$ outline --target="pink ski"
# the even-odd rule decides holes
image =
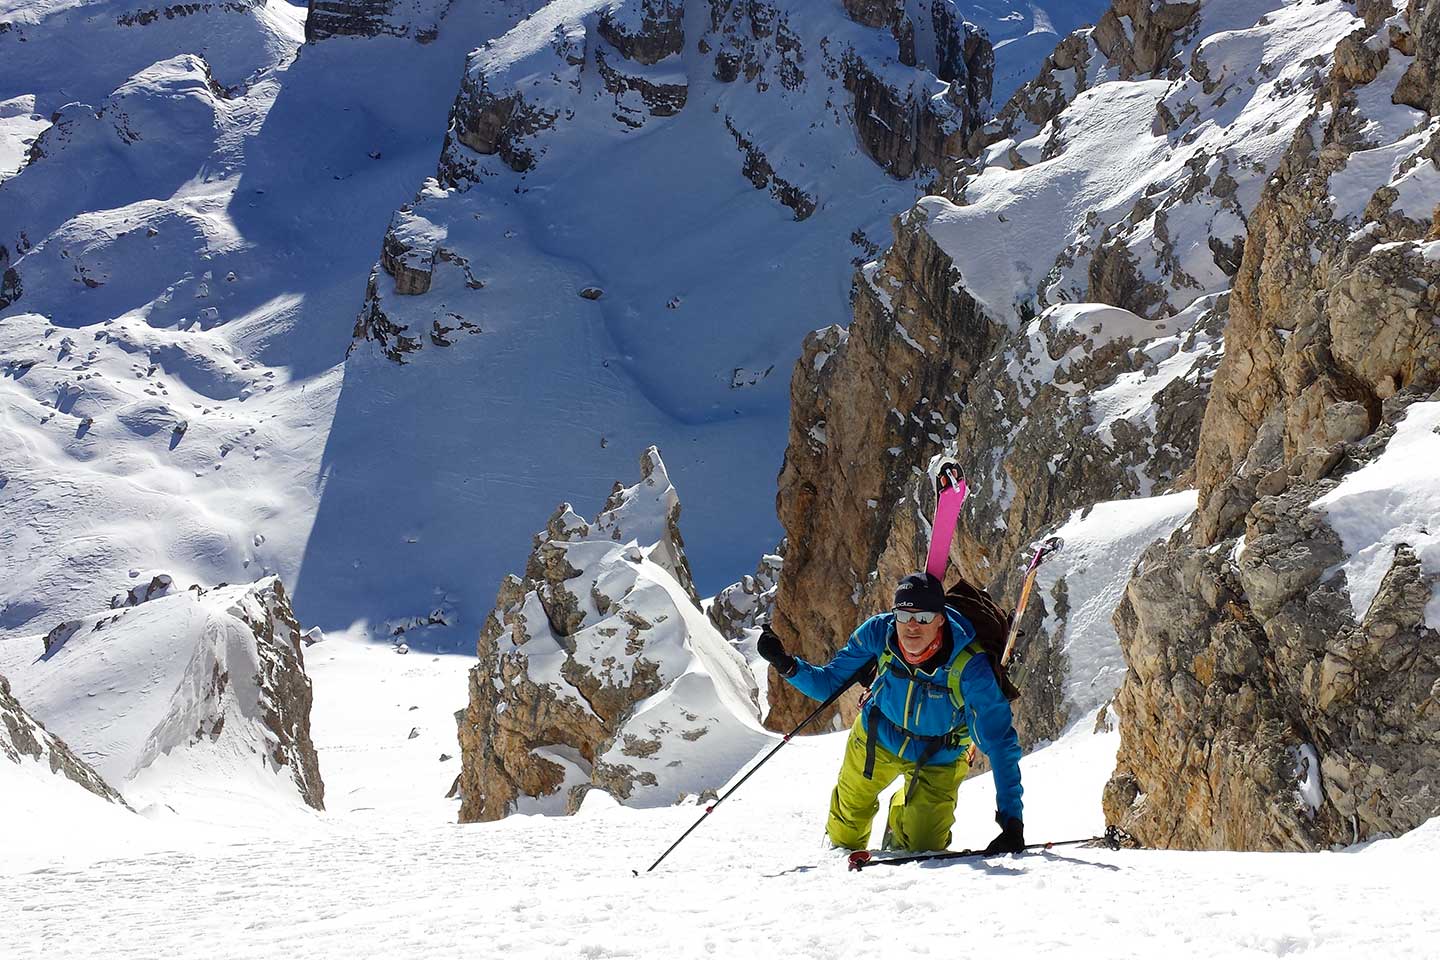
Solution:
[[[937,500],[925,570],[943,583],[948,563],[950,549],[962,506],[967,494],[966,481],[958,465],[952,462],[941,465],[937,478]]]

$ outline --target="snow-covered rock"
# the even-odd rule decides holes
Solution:
[[[536,540],[524,577],[507,576],[478,643],[479,664],[470,672],[470,704],[458,716],[463,766],[459,781],[462,821],[495,820],[514,812],[574,813],[588,789],[601,789],[629,805],[655,806],[719,788],[762,744],[755,685],[744,660],[701,614],[678,533],[679,502],[657,451],[652,446],[641,458],[642,481],[630,487],[616,486],[604,511],[588,523],[562,503]]]
[[[24,785],[18,782],[22,778],[51,777],[70,781],[102,800],[126,807],[124,799],[86,762],[30,715],[24,709],[11,693],[10,685],[4,676],[0,676],[0,758],[10,763],[0,763],[0,793],[7,795],[22,792]]]
[[[1217,371],[1197,450],[1198,510],[1193,524],[1143,556],[1116,620],[1131,669],[1117,697],[1122,737],[1115,775],[1106,791],[1106,816],[1147,838],[1180,846],[1307,849],[1411,830],[1440,812],[1437,611],[1440,580],[1432,536],[1436,410],[1440,377],[1440,260],[1432,259],[1440,90],[1431,66],[1440,55],[1440,4],[1415,1],[1402,9],[1388,2],[1361,5],[1364,25],[1340,40],[1326,91],[1303,115],[1292,143],[1251,217],[1224,333],[1226,354]]]
[[[707,616],[724,637],[733,641],[742,639],[748,630],[768,621],[773,615],[774,599],[787,545],[783,540],[775,551],[762,556],[754,574],[746,576],[718,592],[707,607]]]
[[[336,36],[369,37],[384,35],[410,38],[422,43],[433,42],[455,0],[308,0],[305,21],[305,38],[308,44]],[[482,0],[492,5],[496,0]]]
[[[239,796],[323,808],[324,788],[310,734],[311,684],[304,671],[301,633],[279,580],[272,578],[252,584],[188,590],[71,622],[57,635],[10,638],[0,644],[0,663],[18,699],[138,809],[156,802],[176,807]]]
[[[959,164],[938,196],[922,201],[931,232],[956,264],[967,290],[996,318],[1016,325],[1050,305],[1067,301],[1104,302],[1153,318],[1181,310],[1196,298],[1225,290],[1238,267],[1247,219],[1316,95],[1323,89],[1337,43],[1359,23],[1347,4],[1275,3],[1262,8],[1231,0],[1152,4],[1116,2],[1096,26],[1066,39],[1038,79],[1022,89],[972,143],[975,158]]]

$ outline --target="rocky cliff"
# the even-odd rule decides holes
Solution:
[[[506,577],[477,644],[479,663],[471,670],[469,706],[457,714],[463,765],[459,780],[462,822],[496,820],[514,812],[574,813],[589,790],[599,789],[630,805],[661,805],[720,786],[762,743],[754,682],[744,661],[700,612],[679,530],[679,499],[653,446],[640,458],[641,480],[630,488],[617,484],[603,510],[588,523],[562,503],[535,541],[524,575]]]
[[[1124,721],[1118,767],[1106,793],[1106,815],[1150,843],[1197,847],[1309,849],[1407,830],[1439,812],[1440,668],[1440,560],[1432,533],[1436,483],[1424,472],[1440,450],[1435,438],[1440,382],[1440,230],[1440,93],[1433,66],[1440,55],[1440,5],[1417,0],[1400,9],[1381,2],[1359,5],[1364,22],[1339,43],[1329,76],[1250,220],[1225,335],[1226,355],[1218,370],[1198,449],[1199,508],[1193,526],[1147,552],[1115,618],[1131,668],[1116,700]]]
[[[707,610],[707,616],[724,637],[733,641],[743,638],[747,630],[758,628],[762,622],[768,622],[773,616],[774,599],[784,561],[786,545],[783,541],[774,551],[762,557],[753,575],[747,575],[717,593]]]
[[[454,0],[308,0],[305,27],[305,39],[308,44],[337,36],[370,37],[383,35],[412,38],[421,43],[433,42]]]
[[[807,659],[826,659],[859,620],[888,604],[895,577],[921,562],[930,506],[922,468],[938,451],[955,451],[970,474],[972,496],[951,556],[960,571],[1013,600],[1030,543],[1078,510],[1103,501],[1162,494],[1190,486],[1199,427],[1216,367],[1246,223],[1267,177],[1278,165],[1336,46],[1357,21],[1344,5],[1286,5],[1262,17],[1223,4],[1116,4],[1099,23],[1063,40],[1039,72],[945,164],[938,195],[925,198],[897,222],[892,249],[861,268],[854,285],[852,326],[817,332],[793,375],[791,434],[777,504],[791,547],[776,600],[778,628]],[[1040,595],[1028,643],[1036,675],[1019,710],[1028,740],[1050,737],[1072,716],[1063,707],[1063,602]],[[787,686],[771,681],[772,724],[778,729],[797,720],[806,706]]]

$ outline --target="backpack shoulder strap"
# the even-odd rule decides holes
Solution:
[[[962,649],[947,668],[948,684],[952,699],[957,709],[963,710],[965,701],[961,687],[961,675],[971,659],[982,652],[977,642],[973,641]]]

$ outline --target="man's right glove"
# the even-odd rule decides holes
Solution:
[[[1023,823],[1020,819],[1013,817],[1004,818],[997,812],[996,819],[1002,826],[1002,833],[994,839],[984,851],[984,855],[988,856],[1003,853],[1017,853],[1023,851],[1025,844],[1023,830]]]
[[[794,675],[798,666],[796,659],[785,651],[781,640],[771,629],[768,623],[761,626],[761,633],[757,643],[757,651],[763,659],[772,665],[781,676],[787,678]]]

